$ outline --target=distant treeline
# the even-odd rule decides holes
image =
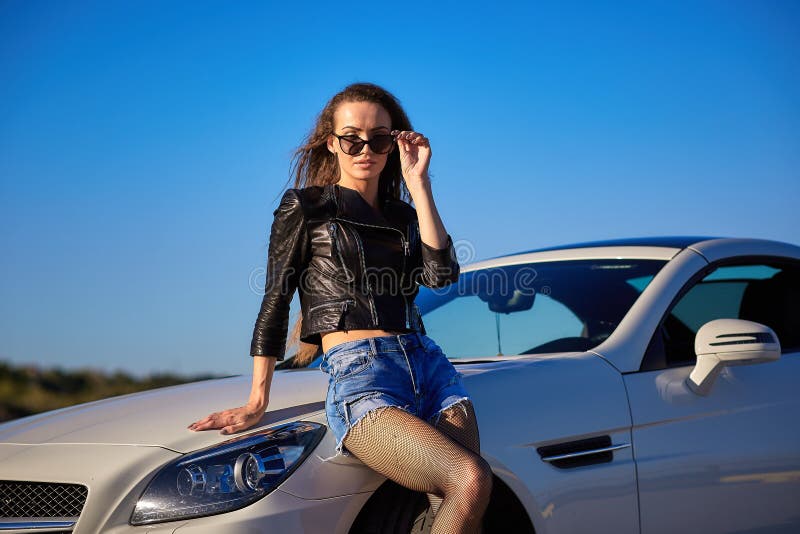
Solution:
[[[35,366],[16,366],[0,361],[0,422],[76,404],[134,392],[206,379],[216,377],[212,375],[203,375],[188,377],[170,374],[154,374],[144,378],[136,378],[122,372],[106,373],[89,369],[67,371],[59,368],[42,369]]]

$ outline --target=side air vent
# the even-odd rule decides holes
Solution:
[[[612,445],[610,436],[606,435],[556,444],[536,448],[542,460],[548,462],[555,467],[565,469],[610,462],[613,460],[613,451],[624,448],[630,447],[630,444],[624,444]]]

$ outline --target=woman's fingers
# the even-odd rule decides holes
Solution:
[[[210,428],[216,428],[213,426],[219,415],[218,413],[213,413],[204,418],[193,423],[187,428],[197,431],[198,430],[204,430]]]
[[[255,413],[242,410],[244,411],[239,411],[230,418],[222,429],[220,434],[228,434],[237,432],[255,425],[261,418],[262,413]]]
[[[221,430],[220,434],[229,434],[234,433],[252,426],[250,422],[246,421],[242,421],[231,425],[226,426]]]
[[[425,136],[418,132],[412,131],[404,131],[394,130],[390,133],[398,140],[398,144],[403,144],[405,149],[408,143],[416,145],[425,146],[429,144],[429,140]]]
[[[253,426],[261,417],[262,413],[250,413],[245,406],[220,412],[215,412],[202,419],[195,422],[187,427],[191,430],[196,431],[212,429],[222,429],[221,433],[224,434],[232,433]]]
[[[224,422],[230,417],[230,409],[222,412],[215,412],[198,421],[194,422],[188,428],[194,431],[220,428],[229,423]]]
[[[192,423],[189,427],[190,428],[196,427],[207,423],[212,420],[212,418],[217,414],[210,414],[204,418],[196,421]]]

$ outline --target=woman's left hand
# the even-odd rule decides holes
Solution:
[[[397,142],[400,155],[401,171],[408,187],[411,189],[419,185],[423,185],[428,179],[428,169],[431,156],[430,142],[425,136],[417,132],[411,131],[399,131],[395,130],[391,132],[396,135]]]

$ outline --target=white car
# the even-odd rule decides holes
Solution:
[[[507,255],[464,266],[458,282],[440,290],[422,288],[417,299],[427,331],[457,366],[473,399],[480,430],[481,452],[495,473],[492,500],[485,518],[485,532],[539,533],[800,533],[800,246],[758,239],[661,237],[578,244]],[[341,533],[422,531],[430,527],[425,495],[407,491],[352,458],[334,457],[334,437],[326,428],[324,408],[328,376],[313,367],[275,371],[269,406],[259,426],[234,437],[188,430],[186,425],[209,412],[241,404],[250,388],[250,376],[203,381],[98,401],[0,424],[0,532],[150,533],[165,534],[284,532]]]

